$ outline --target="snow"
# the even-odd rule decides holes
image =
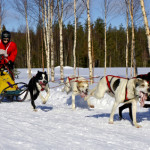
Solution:
[[[114,124],[108,124],[108,121],[111,109],[114,99],[106,94],[103,99],[99,100],[92,97],[90,100],[92,104],[94,104],[95,108],[89,109],[86,102],[79,96],[76,96],[76,110],[72,110],[71,103],[71,94],[67,95],[64,91],[64,93],[60,91],[63,87],[60,83],[60,73],[59,75],[60,67],[55,68],[56,76],[56,83],[49,82],[50,88],[50,96],[48,101],[46,104],[42,104],[40,97],[35,101],[38,111],[34,112],[31,106],[30,102],[30,98],[29,94],[24,102],[2,102],[0,110],[0,140],[0,150],[69,150],[121,150],[130,150],[139,149],[146,150],[150,149],[150,109],[141,107],[137,103],[137,119],[142,128],[136,128],[133,126],[129,117],[128,110],[124,110],[123,115],[125,119],[120,121],[118,115],[118,109],[116,112],[114,118]],[[125,77],[125,68],[107,68],[107,74],[116,75]],[[19,75],[19,79],[16,79],[16,82],[24,82],[28,83],[27,69],[17,69],[21,72]],[[89,70],[86,68],[80,68],[78,72],[80,76],[84,76],[88,79]],[[73,68],[69,67],[64,67],[64,73],[65,77],[73,74]],[[94,72],[95,76],[103,76],[104,72],[104,68],[95,68]],[[138,68],[139,74],[144,74],[150,71],[150,68]],[[93,85],[90,85],[90,89],[94,87],[98,82],[99,78],[94,78],[95,82]],[[38,70],[43,70],[39,68],[31,70],[34,76]],[[43,91],[42,94],[47,95]]]

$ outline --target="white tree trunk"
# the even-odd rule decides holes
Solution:
[[[128,8],[128,4],[126,4],[126,15],[127,19],[126,26],[126,36],[127,40],[126,47],[126,79],[128,76],[128,56],[129,42],[129,33],[128,29],[129,23],[129,17]]]
[[[147,38],[148,44],[148,48],[149,54],[150,56],[150,32],[148,22],[146,13],[145,9],[144,2],[143,0],[140,0],[141,6],[142,11],[144,20],[145,27]]]
[[[47,68],[48,80],[49,82],[50,76],[50,0],[48,0],[48,12],[47,14],[46,0],[44,2],[45,13],[45,17],[46,31],[46,44],[47,42],[46,56]]]
[[[104,72],[104,76],[106,76],[106,72],[107,62],[107,49],[106,36],[106,22],[107,10],[106,9],[107,1],[105,0],[105,17],[104,30],[105,33],[104,34],[105,40],[104,38],[105,48],[105,59],[104,68],[105,66]]]
[[[31,70],[31,52],[30,39],[30,35],[28,22],[27,13],[27,0],[26,0],[24,4],[25,4],[25,14],[26,24],[26,28],[27,32],[26,30],[27,34],[27,52],[28,56],[27,54],[28,60],[27,64],[28,70],[28,78],[30,79],[32,77]]]
[[[2,22],[5,12],[4,7],[5,9],[5,4],[6,0],[4,3],[4,0],[0,0],[0,35],[2,31]]]
[[[131,43],[132,41],[131,46],[131,77],[132,75],[132,67],[134,67],[134,76],[136,76],[136,67],[135,52],[135,41],[134,28],[133,13],[133,0],[131,0],[131,7],[130,4],[129,0],[128,0],[129,10],[131,19],[132,31],[132,39]]]
[[[92,59],[91,46],[91,32],[90,17],[90,6],[89,8],[90,4],[89,5],[90,1],[88,0],[87,1],[87,10],[88,24],[88,50],[89,64],[89,75],[91,82],[92,85],[93,77],[92,63]]]
[[[50,28],[51,42],[51,81],[54,81],[55,72],[54,67],[54,47],[53,34],[52,26],[53,22],[53,0],[51,2],[51,13],[50,24]]]
[[[63,23],[62,25],[63,21],[63,0],[61,2],[61,10],[59,10],[59,0],[57,0],[58,13],[59,23],[59,28],[60,32],[59,30],[60,38],[60,70],[61,82],[63,82],[64,75],[63,70],[63,40],[62,31],[62,27]]]
[[[74,0],[74,15],[75,19],[74,32],[74,45],[73,50],[74,64],[74,74],[76,77],[76,38],[77,36],[76,31],[77,25],[76,12],[76,0]]]
[[[42,8],[42,16],[43,28],[43,32],[44,40],[45,50],[47,53],[47,43],[46,36],[45,23],[45,19],[44,14],[45,10],[44,12],[45,4],[43,6],[43,0],[41,0]],[[45,2],[44,1],[44,3],[45,3]]]

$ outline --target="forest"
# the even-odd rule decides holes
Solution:
[[[47,68],[48,76],[49,78],[51,74],[51,80],[54,81],[55,71],[55,66],[60,66],[60,75],[63,80],[64,66],[70,66],[74,68],[74,75],[76,75],[76,67],[89,68],[89,76],[92,81],[93,75],[93,68],[98,67],[104,67],[104,75],[106,75],[106,67],[126,67],[126,76],[128,76],[128,68],[131,68],[131,76],[137,76],[137,67],[148,67],[150,64],[149,58],[150,52],[150,31],[148,22],[149,18],[148,0],[29,0],[13,0],[11,4],[17,15],[21,15],[21,18],[25,21],[23,25],[15,31],[11,31],[12,35],[12,39],[17,45],[18,52],[15,64],[16,68],[28,68],[28,74],[30,79],[32,77],[31,68]],[[5,14],[5,8],[6,1],[0,0],[0,14]],[[111,22],[114,18],[119,18],[123,20],[123,24],[112,25]],[[0,15],[0,27],[2,27],[3,15]],[[5,29],[7,30],[5,24],[4,24],[2,29],[0,28],[0,32]],[[96,14],[96,9],[98,9],[98,14]],[[32,26],[31,22],[34,22]],[[132,68],[134,68],[134,73],[132,69]]]
[[[110,24],[107,31],[107,50],[108,48],[107,55],[107,67],[125,67],[126,65],[125,57],[126,49],[126,30],[121,23],[118,29]],[[94,65],[96,67],[104,67],[104,20],[99,18],[91,25],[92,33],[92,49]],[[146,67],[150,65],[149,57],[147,47],[147,39],[145,34],[145,30],[144,26],[142,27],[135,27],[135,55],[137,63],[137,67]],[[87,33],[88,31],[87,26],[87,22],[83,25],[78,21],[77,28],[77,42],[76,51],[77,63],[77,67],[88,67],[88,50],[87,52],[88,46]],[[42,48],[44,45],[41,36],[42,25],[39,23],[36,29],[36,32],[30,29],[31,47],[31,64],[32,68],[42,68]],[[74,30],[74,25],[70,23],[66,24],[68,25],[63,25],[63,45],[64,49],[63,53],[64,57],[64,66],[73,66],[73,52]],[[12,41],[16,42],[18,51],[17,57],[14,65],[18,68],[26,68],[26,34],[21,31],[16,32],[12,32]],[[59,66],[60,62],[59,55],[59,26],[58,22],[53,23],[54,46],[54,58],[55,66]],[[131,27],[129,27],[129,37],[131,40]],[[131,62],[130,58],[130,51],[129,54],[129,67]],[[44,62],[46,68],[46,58]],[[131,46],[129,42],[129,50]]]

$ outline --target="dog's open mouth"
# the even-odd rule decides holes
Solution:
[[[144,105],[145,100],[147,100],[148,95],[145,93],[140,91],[140,104],[142,108]]]
[[[86,97],[87,96],[87,92],[81,92],[80,95],[82,98]]]
[[[46,86],[46,83],[40,82],[40,85],[44,90]]]

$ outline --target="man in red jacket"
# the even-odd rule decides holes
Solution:
[[[17,47],[15,43],[9,40],[11,40],[11,35],[9,31],[3,31],[1,36],[0,45],[0,56],[1,56],[0,60],[0,64],[6,66],[11,70],[13,70],[14,66],[14,62],[17,54]]]

